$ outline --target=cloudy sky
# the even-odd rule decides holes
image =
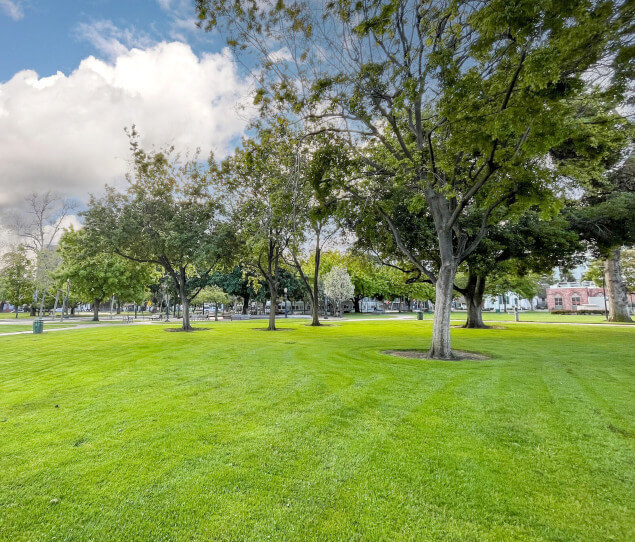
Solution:
[[[128,144],[123,128],[136,124],[145,146],[172,144],[182,150],[200,148],[205,154],[211,150],[221,157],[235,146],[244,130],[248,114],[239,107],[249,103],[249,79],[241,74],[219,36],[203,32],[195,27],[193,1],[185,0],[0,0],[0,108],[0,213],[22,201],[28,193],[51,189],[81,199],[100,190],[105,183],[120,184],[127,168]]]

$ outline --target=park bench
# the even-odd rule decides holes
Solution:
[[[163,319],[163,315],[161,314],[154,314],[156,315],[152,315],[150,318],[151,321],[160,321]]]
[[[130,324],[134,322],[134,316],[128,315],[124,315],[122,318],[123,323],[126,324]]]

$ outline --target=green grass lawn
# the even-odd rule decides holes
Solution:
[[[456,348],[488,353],[493,359],[482,362],[442,362],[388,357],[382,349],[427,347],[431,329],[429,322],[383,320],[347,323],[316,329],[297,321],[279,322],[290,331],[261,332],[264,322],[204,323],[211,330],[194,333],[166,333],[162,326],[103,327],[40,335],[3,337],[0,342],[0,537],[1,541],[164,540],[632,540],[634,535],[635,390],[635,329],[598,326],[510,325],[505,329],[452,331]]]
[[[522,322],[569,323],[608,323],[603,315],[583,315],[574,314],[570,315],[554,314],[548,312],[538,311],[521,311],[518,319]],[[344,315],[346,319],[387,318],[392,318],[409,316],[416,317],[415,312],[407,313],[390,312],[383,314],[364,313],[358,314],[353,313]],[[502,313],[483,311],[483,318],[485,322],[491,322],[506,321],[511,322],[515,320],[514,312]],[[452,316],[452,320],[459,322],[465,322],[467,316],[465,311],[453,311]],[[433,312],[423,314],[424,319],[429,320],[433,319]]]

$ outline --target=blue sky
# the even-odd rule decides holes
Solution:
[[[0,180],[0,210],[19,206],[29,193],[52,190],[64,195],[85,200],[90,193],[98,193],[107,184],[124,183],[130,151],[124,129],[136,124],[145,147],[175,146],[181,153],[200,149],[204,156],[211,152],[222,158],[239,143],[254,110],[250,110],[252,81],[238,66],[220,36],[197,29],[193,0],[0,0]]]
[[[108,56],[86,37],[85,28],[107,21],[122,32],[129,31],[132,39],[162,41],[172,41],[176,39],[187,42],[198,55],[204,51],[219,51],[223,44],[218,37],[194,28],[195,14],[192,1],[164,0],[0,0],[0,52],[0,81],[5,81],[22,69],[33,69],[41,75],[50,75],[60,71],[67,73],[75,69],[81,60],[91,54],[101,58]]]

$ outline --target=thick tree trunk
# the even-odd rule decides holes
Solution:
[[[246,294],[244,298],[243,299],[242,314],[245,315],[248,313],[249,302],[250,298],[249,294]]]
[[[30,309],[30,316],[33,317],[36,315],[36,308],[35,304],[31,304]]]
[[[489,327],[483,323],[482,314],[482,305],[485,286],[486,278],[470,273],[468,277],[468,283],[465,289],[464,298],[465,296],[467,307],[467,319],[466,324],[462,327],[469,328],[474,328],[485,329]]]
[[[622,277],[621,264],[621,250],[619,247],[610,251],[609,255],[605,262],[605,279],[607,299],[609,308],[609,321],[616,322],[632,322],[628,310],[628,303],[626,287]]]
[[[99,321],[99,307],[101,300],[99,299],[95,299],[93,305],[93,317],[92,321],[96,321],[95,322]]]
[[[270,331],[276,330],[276,318],[277,300],[278,296],[277,291],[277,285],[273,281],[269,281],[270,299],[270,309],[268,329]]]
[[[185,331],[190,331],[193,329],[190,324],[190,320],[189,301],[186,295],[184,293],[181,295],[182,311],[182,329]]]
[[[360,301],[361,299],[359,295],[357,295],[353,297],[354,312],[357,313],[361,313],[360,305]]]
[[[121,314],[121,303],[119,299],[117,299],[116,308],[116,314],[119,315]]]
[[[432,342],[429,352],[429,357],[436,359],[453,359],[451,344],[450,328],[451,308],[453,296],[453,288],[456,272],[456,265],[452,262],[444,262],[440,267],[436,285],[436,292],[433,323]]]

